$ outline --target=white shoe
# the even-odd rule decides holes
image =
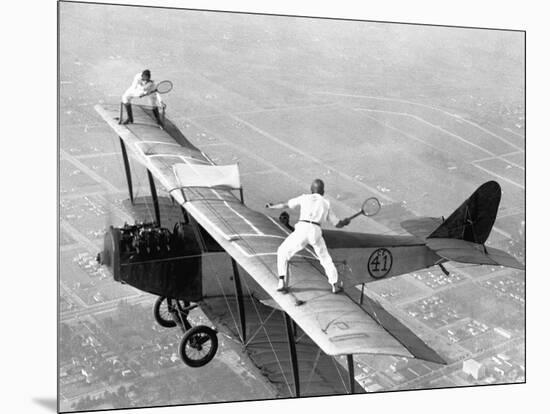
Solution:
[[[342,287],[340,283],[338,282],[333,284],[332,285],[332,293],[335,294],[336,294],[342,291]]]

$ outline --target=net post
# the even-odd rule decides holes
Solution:
[[[122,122],[123,112],[123,104],[124,103],[120,102],[119,118],[119,122],[117,123],[122,124],[123,120]]]

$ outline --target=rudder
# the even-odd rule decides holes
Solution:
[[[487,239],[495,222],[497,213],[501,198],[501,186],[495,181],[488,181],[482,185],[465,201],[433,232],[427,238],[434,238],[457,239],[479,244],[483,244]]]

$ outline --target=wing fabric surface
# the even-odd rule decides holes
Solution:
[[[320,271],[317,258],[307,249],[296,255],[290,265],[290,294],[277,293],[276,254],[277,248],[288,234],[288,230],[273,219],[246,207],[230,190],[214,188],[179,188],[174,169],[175,164],[214,166],[207,156],[187,141],[175,140],[172,134],[157,127],[143,108],[134,105],[134,124],[119,125],[116,118],[119,112],[118,106],[106,109],[97,104],[96,110],[126,144],[130,154],[139,162],[149,169],[168,191],[194,218],[263,288],[275,301],[327,355],[337,355],[362,353],[395,355],[409,357],[414,357],[402,344],[382,327],[346,294],[335,295],[331,293],[325,275]],[[297,301],[303,301],[302,306],[296,306]]]

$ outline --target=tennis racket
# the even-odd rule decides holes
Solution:
[[[172,90],[173,86],[172,82],[168,80],[165,80],[158,83],[155,89],[144,95],[145,96],[155,93],[164,94],[169,92]]]
[[[351,216],[346,219],[350,221],[360,215],[370,216],[369,217],[376,215],[380,211],[381,207],[379,200],[375,197],[370,197],[363,202],[362,206],[360,211]]]

